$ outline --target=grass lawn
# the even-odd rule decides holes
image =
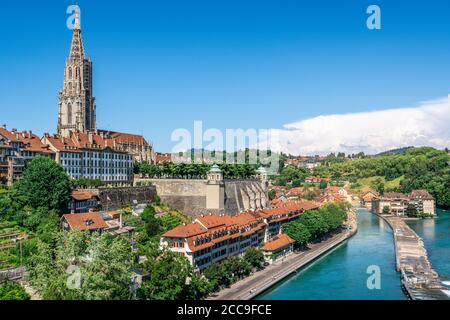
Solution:
[[[393,180],[387,181],[386,181],[384,177],[380,177],[374,176],[372,177],[359,179],[358,181],[359,187],[353,188],[354,191],[363,193],[368,191],[372,188],[371,187],[372,182],[378,178],[381,178],[384,182],[384,184],[385,190],[397,188],[400,186],[400,182],[404,177],[402,176]]]

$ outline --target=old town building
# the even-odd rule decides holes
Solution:
[[[100,199],[97,191],[88,189],[82,189],[78,190],[73,190],[71,194],[71,200],[68,205],[68,209],[73,213],[81,213],[92,212],[98,210],[100,206]]]
[[[365,207],[369,210],[371,211],[372,209],[372,200],[375,198],[379,197],[379,193],[373,190],[370,190],[362,194],[360,201],[361,205]]]
[[[103,130],[98,130],[99,133],[111,138],[115,143],[117,147],[133,155],[134,161],[137,162],[156,163],[156,155],[151,144],[141,135],[126,133]]]
[[[236,216],[220,215],[209,215],[197,217],[193,223],[179,226],[167,232],[161,237],[160,244],[161,248],[166,247],[182,256],[186,257],[197,271],[202,271],[214,263],[235,255],[244,254],[250,247],[262,247],[266,244],[271,243],[265,248],[269,251],[275,251],[281,256],[290,252],[284,236],[281,237],[283,241],[279,241],[281,232],[281,226],[285,223],[295,220],[305,211],[318,208],[317,204],[307,201],[301,202],[289,202],[279,207],[257,211],[247,211]]]
[[[71,134],[69,138],[58,135],[51,136],[46,133],[41,141],[50,146],[51,150],[57,153],[55,159],[65,170],[70,177],[75,180],[85,178],[95,180],[100,180],[108,185],[115,186],[120,186],[131,185],[133,180],[133,159],[132,155],[118,148],[113,139],[109,137],[91,132],[86,133],[76,132]]]
[[[386,212],[398,216],[405,216],[407,213],[408,206],[412,205],[419,214],[435,215],[435,198],[425,190],[413,190],[411,193],[407,194],[396,192],[386,192],[381,196],[375,197],[372,201],[372,211],[375,213],[382,214]]]
[[[0,182],[4,183],[11,186],[15,181],[19,180],[23,172],[26,162],[29,161],[38,155],[47,156],[53,159],[55,157],[55,153],[50,150],[49,146],[41,142],[40,138],[31,131],[18,132],[15,128],[10,131],[4,126],[0,128]]]

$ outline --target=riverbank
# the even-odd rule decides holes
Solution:
[[[280,261],[274,263],[263,270],[255,273],[250,276],[215,294],[209,297],[208,300],[249,300],[254,298],[263,292],[299,269],[310,263],[356,234],[358,228],[357,223],[357,217],[355,211],[350,211],[348,220],[340,233],[334,235],[328,239],[319,243],[309,245],[309,250],[304,252],[294,253]]]
[[[414,300],[449,300],[450,297],[442,291],[447,289],[442,285],[442,282],[437,272],[432,267],[422,240],[406,223],[403,219],[398,217],[385,215],[378,215],[386,221],[393,231],[396,256],[396,265],[397,269],[401,274],[401,279],[403,287],[410,298]]]

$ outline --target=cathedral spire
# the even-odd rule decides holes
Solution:
[[[81,26],[80,11],[80,7],[78,5],[78,1],[76,4],[75,17],[74,29],[76,29],[81,30]]]
[[[77,4],[77,8],[75,11],[75,20],[72,39],[71,47],[70,51],[69,58],[80,59],[80,60],[84,59],[84,51],[83,42],[81,34],[81,25],[80,10]]]
[[[75,9],[75,20],[70,51],[69,56],[66,62],[64,77],[64,85],[59,94],[58,121],[58,133],[65,137],[70,137],[71,133],[78,131],[81,132],[95,131],[96,127],[96,113],[95,98],[93,97],[92,74],[92,61],[85,58],[83,42],[81,34],[80,11],[78,5]]]

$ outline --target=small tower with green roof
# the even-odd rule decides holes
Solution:
[[[214,164],[209,171],[207,175],[206,198],[206,209],[224,209],[225,205],[225,187],[224,183],[223,174],[221,170],[217,164]]]

